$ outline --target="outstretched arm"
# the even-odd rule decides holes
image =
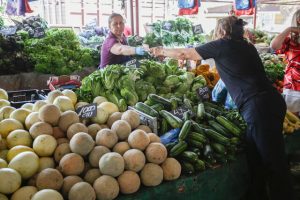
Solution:
[[[181,48],[169,49],[161,47],[154,47],[156,48],[151,48],[150,51],[154,56],[159,56],[168,57],[176,59],[185,60],[201,60],[202,58],[199,54],[195,49],[196,48]]]

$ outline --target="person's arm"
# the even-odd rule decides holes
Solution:
[[[168,57],[180,60],[201,60],[202,58],[197,51],[193,48],[182,48],[168,49],[161,47],[154,47],[156,48],[151,48],[150,51],[154,56],[159,56]]]
[[[300,27],[290,27],[286,28],[283,32],[278,35],[271,41],[270,46],[273,50],[277,50],[281,48],[283,43],[285,39],[291,32],[300,33]]]
[[[111,53],[117,55],[132,55],[136,54],[136,49],[137,48],[126,45],[122,45],[121,43],[117,43],[113,45],[110,50]]]

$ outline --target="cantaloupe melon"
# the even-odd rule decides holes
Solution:
[[[96,144],[98,145],[102,145],[108,147],[106,148],[111,148],[118,142],[118,138],[117,134],[113,131],[109,129],[105,129],[107,128],[103,129],[102,129],[97,133],[96,138]]]
[[[72,187],[74,185],[77,183],[81,182],[83,181],[81,177],[77,176],[66,176],[63,181],[63,185],[61,190],[64,197],[67,198],[68,196],[69,191]]]
[[[33,107],[34,104],[32,103],[26,103],[22,105],[21,108],[24,108],[28,110],[32,111]]]
[[[7,168],[7,164],[8,165],[6,161],[7,160],[5,160],[1,158],[0,159],[0,168]]]
[[[60,96],[64,96],[62,92],[59,90],[54,90],[50,92],[49,91],[47,98],[47,103],[53,104],[53,103],[56,98],[56,97]]]
[[[158,143],[161,143],[160,137],[158,136],[154,133],[148,133],[149,139],[150,139],[150,143],[156,143],[154,142]]]
[[[96,117],[91,118],[91,120],[93,123],[104,124],[105,124],[109,116],[108,112],[103,109],[104,108],[98,107],[97,108],[97,113]]]
[[[71,151],[74,153],[76,153],[82,156],[84,156],[88,155],[93,148],[95,144],[95,143],[92,137],[88,134],[83,132],[78,132],[80,133],[76,133],[71,139],[69,144],[70,146]]]
[[[83,182],[79,182],[72,186],[72,187],[69,192],[68,197],[69,200],[84,200],[82,199],[89,200],[95,200],[96,198],[95,190],[93,188],[89,183]]]
[[[9,163],[8,167],[14,169],[19,172],[23,179],[27,179],[34,175],[38,170],[39,166],[39,158],[35,153],[28,151],[24,152],[23,152],[15,156]]]
[[[79,102],[75,104],[75,110],[81,107],[89,104],[90,103],[84,102]]]
[[[119,154],[114,152],[110,152],[105,154],[101,157],[101,158],[99,162],[99,166],[101,174],[108,175],[114,177],[116,177],[123,173],[125,165],[125,163],[123,157]]]
[[[121,155],[122,155],[127,151],[131,148],[130,147],[128,143],[126,142],[120,142],[116,144],[113,148],[113,152],[116,152],[120,154]]]
[[[104,102],[108,102],[108,101],[105,97],[101,96],[98,96],[93,99],[93,103],[97,103],[97,107],[98,106],[102,103]]]
[[[92,168],[94,169],[89,169],[86,173],[84,177],[84,181],[88,182],[89,184],[93,185],[94,181],[101,176],[101,174],[99,168]]]
[[[149,137],[144,131],[140,130],[136,130],[131,133],[130,134],[128,138],[128,142],[131,148],[133,148],[138,149],[143,151],[148,146],[150,142],[150,138]]]
[[[58,107],[52,104],[47,104],[40,108],[39,113],[39,119],[43,122],[45,122],[51,124],[52,126],[56,126],[58,123],[61,115],[60,111]]]
[[[119,140],[126,140],[131,132],[131,127],[129,123],[127,121],[123,120],[118,120],[116,121],[115,121],[111,127],[111,130],[116,132],[117,135]]]
[[[31,148],[27,146],[19,145],[17,146],[16,146],[8,150],[7,155],[7,161],[10,162],[14,157],[20,153],[27,151],[29,151],[33,152],[35,151]]]
[[[110,200],[114,199],[118,196],[119,192],[119,187],[118,183],[116,179],[110,176],[104,175],[103,175],[94,181],[93,188],[94,188],[96,193],[97,199],[101,199]]]
[[[118,106],[113,103],[109,102],[103,102],[97,107],[101,108],[109,114],[107,115],[110,115],[116,112],[119,112]]]
[[[40,172],[45,169],[50,168],[55,168],[56,165],[55,164],[54,158],[52,157],[40,157],[39,160],[39,168],[38,172]]]
[[[73,104],[70,98],[66,96],[59,96],[57,97],[56,97],[53,103],[55,105],[59,108],[61,112],[64,112],[70,110],[74,111],[75,109]]]
[[[0,99],[0,108],[7,106],[10,106],[10,102],[9,101],[4,99]]]
[[[168,158],[161,164],[162,170],[163,168],[163,172],[164,180],[165,180],[169,181],[178,179],[181,173],[181,166],[179,162],[176,159],[172,158]]]
[[[45,189],[41,190],[34,194],[31,200],[64,200],[61,194],[55,190],[51,189]]]
[[[118,180],[119,185],[121,193],[126,194],[131,194],[137,192],[140,187],[141,182],[139,176],[136,172],[130,171],[125,171],[118,177],[117,181]]]
[[[142,170],[140,174],[141,182],[146,186],[156,186],[160,184],[162,182],[163,178],[163,172],[162,168],[158,165],[153,163],[147,163]]]
[[[66,136],[64,132],[58,127],[56,126],[57,127],[53,127],[53,136],[55,139],[64,138]]]
[[[77,101],[77,97],[76,93],[71,90],[67,89],[66,89],[62,91],[63,95],[67,96],[71,101],[74,106],[76,105]]]
[[[127,151],[126,151],[123,156],[125,163],[125,168],[126,170],[130,170],[135,172],[139,172],[144,166],[146,162],[146,160],[145,156],[143,152],[137,149],[131,149]]]
[[[5,106],[1,108],[0,109],[0,121],[2,121],[4,119],[8,119],[12,111],[13,112],[15,109],[16,111],[16,108],[9,106]]]
[[[150,127],[145,125],[140,125],[135,129],[139,129],[145,131],[147,133],[152,133],[152,131]]]
[[[35,102],[32,109],[33,112],[39,112],[40,108],[41,108],[46,105],[47,105],[47,102],[43,100],[39,100]]]
[[[70,126],[75,123],[78,123],[79,121],[79,117],[76,112],[72,111],[67,111],[63,113],[62,113],[59,119],[58,124],[58,125],[62,131],[66,132],[69,127]]]
[[[29,130],[29,132],[33,139],[35,139],[37,136],[42,135],[53,135],[53,130],[52,126],[48,123],[44,122],[37,122],[31,126]]]
[[[7,94],[6,90],[5,90],[1,88],[0,89],[0,99],[8,100],[8,94]]]
[[[78,175],[82,173],[84,169],[84,161],[82,157],[78,154],[74,153],[69,153],[62,157],[62,158],[59,163],[59,169],[65,176],[72,175]]]
[[[107,153],[111,151],[106,147],[104,146],[95,146],[91,152],[90,151],[89,158],[89,162],[92,167],[99,167],[99,161],[102,156]]]
[[[81,132],[88,133],[88,129],[84,124],[80,123],[75,123],[73,124],[68,128],[67,132],[67,136],[70,141],[72,137],[77,133]]]
[[[58,139],[57,140],[57,144],[59,145],[64,143],[68,143],[69,145],[69,141],[68,138],[60,138]]]
[[[17,109],[11,112],[10,117],[11,119],[15,119],[22,123],[22,125],[25,125],[25,121],[27,116],[31,113],[31,111],[24,108],[21,108]]]
[[[130,125],[132,129],[133,129],[137,128],[140,124],[140,118],[138,113],[132,110],[127,110],[127,111],[123,113],[121,119],[127,121]]]
[[[57,142],[55,138],[53,136],[49,135],[40,135],[34,139],[33,146],[34,151],[40,156],[51,156],[54,152],[57,146]]]
[[[57,163],[59,163],[59,162],[63,156],[69,153],[71,153],[71,151],[70,147],[68,143],[63,143],[59,145],[58,145],[56,149],[55,150],[54,154],[54,158]]]
[[[31,200],[32,196],[39,191],[38,190],[36,187],[32,186],[24,186],[20,188],[16,191],[15,191],[11,197],[11,200]]]
[[[114,112],[116,113],[112,113],[109,117],[107,121],[107,124],[108,128],[111,128],[112,125],[115,121],[120,120],[121,120],[122,114],[121,112]]]
[[[22,182],[21,176],[16,170],[8,168],[1,168],[0,171],[0,193],[6,194],[10,194],[16,191],[21,185],[21,180]]]
[[[102,129],[102,126],[98,124],[92,124],[88,126],[88,134],[92,136],[93,139],[95,139],[98,132],[98,131]]]
[[[168,153],[166,148],[163,144],[159,143],[150,143],[146,149],[145,152],[145,156],[146,154],[147,161],[152,163],[159,164],[163,163],[167,157],[167,153]]]
[[[38,174],[36,182],[36,185],[39,190],[45,189],[49,189],[60,190],[63,184],[63,177],[61,173],[58,170],[54,169],[48,168],[43,170]]]

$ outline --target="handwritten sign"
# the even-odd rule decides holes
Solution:
[[[194,34],[202,34],[203,33],[203,29],[201,24],[200,24],[193,26],[193,30]]]
[[[91,104],[89,104],[78,108],[77,110],[76,108],[76,113],[78,114],[80,118],[91,118],[96,116],[97,114],[97,104],[95,103]]]
[[[0,32],[0,34],[5,35],[3,36],[14,35],[16,33],[17,29],[17,27],[15,26],[9,26],[11,27],[6,27],[1,29]]]
[[[171,112],[171,113],[181,119],[183,119],[183,117],[184,113],[188,111],[193,112],[188,109],[188,108],[184,106],[181,106],[176,109],[172,111]]]
[[[127,62],[126,63],[126,67],[133,68],[139,68],[140,66],[140,64],[138,60],[134,59],[131,60]]]
[[[198,93],[199,97],[203,100],[207,100],[210,99],[210,95],[211,97],[210,93],[210,89],[206,86],[203,87],[198,89]]]

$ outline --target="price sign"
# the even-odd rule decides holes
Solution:
[[[77,110],[76,108],[76,113],[78,114],[80,118],[88,118],[95,117],[97,114],[97,104],[95,103],[91,104],[89,104],[78,108]]]
[[[9,26],[11,27],[6,27],[1,29],[0,32],[0,34],[5,35],[3,36],[14,35],[16,33],[17,29],[17,27],[15,26]]]
[[[187,107],[183,106],[179,107],[176,109],[170,112],[175,116],[176,116],[181,119],[183,119],[183,117],[184,113],[188,111],[191,112],[193,111],[190,111]]]
[[[203,100],[207,100],[210,99],[210,89],[206,86],[203,87],[198,89],[198,93],[199,97]]]
[[[131,60],[127,62],[126,63],[126,67],[135,68],[139,68],[140,66],[140,64],[138,60],[134,59]]]
[[[203,33],[203,29],[201,24],[193,26],[193,30],[194,34],[202,34]]]

